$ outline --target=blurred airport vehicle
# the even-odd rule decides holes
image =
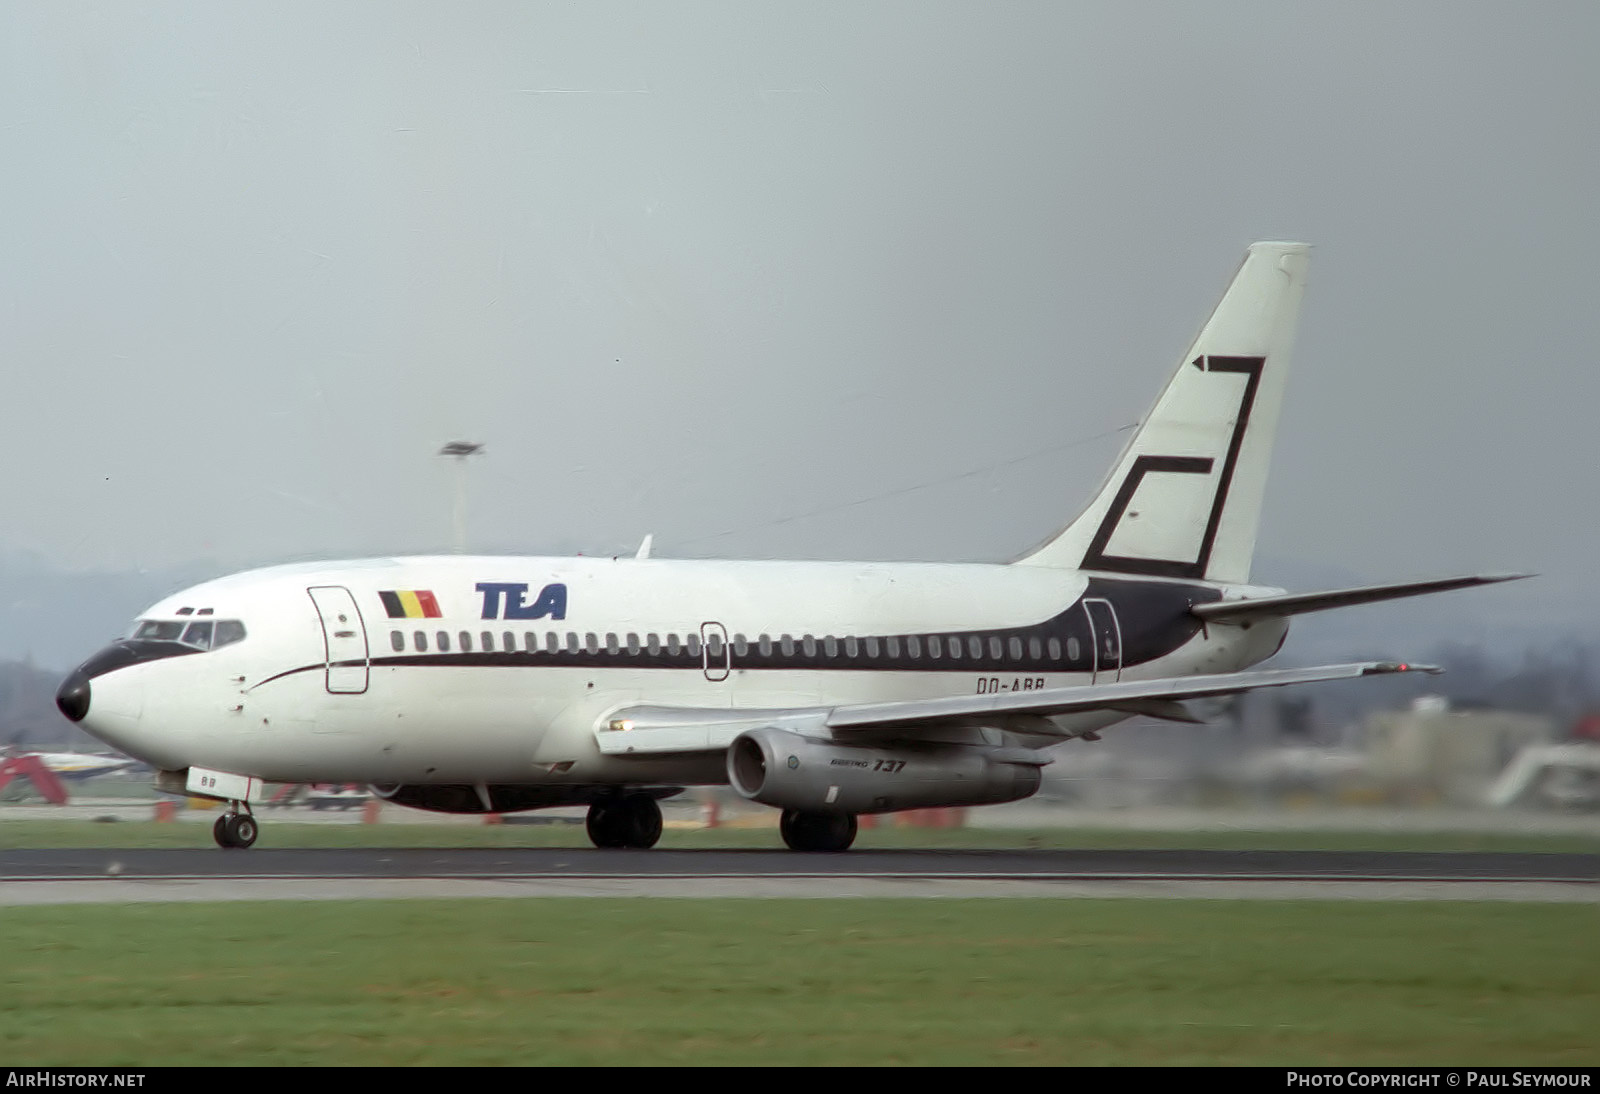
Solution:
[[[1588,713],[1575,721],[1566,742],[1530,745],[1522,749],[1487,790],[1484,799],[1496,808],[1531,803],[1566,810],[1600,811],[1600,714]]]

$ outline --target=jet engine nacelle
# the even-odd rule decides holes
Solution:
[[[1011,757],[1000,758],[1002,750],[960,745],[897,745],[890,748],[841,744],[771,727],[748,731],[736,738],[726,754],[729,783],[743,797],[770,806],[801,811],[870,814],[908,809],[1005,803],[1025,798],[1038,791],[1041,781],[1040,764],[1049,761],[1013,762]]]

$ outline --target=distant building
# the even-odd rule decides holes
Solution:
[[[1510,712],[1485,710],[1451,711],[1443,698],[1427,695],[1415,701],[1410,709],[1371,714],[1364,725],[1369,774],[1393,796],[1471,807],[1483,804],[1489,786],[1525,747],[1550,743],[1558,733],[1551,718]]]

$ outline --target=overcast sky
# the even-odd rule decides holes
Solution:
[[[1540,570],[1540,602],[1593,605],[1600,336],[1600,4],[755,4],[186,4],[0,3],[0,444],[0,544],[72,569],[251,565],[280,559],[437,550],[451,545],[451,472],[437,447],[458,437],[488,446],[469,467],[469,541],[479,550],[616,552],[654,531],[659,555],[996,560],[1012,557],[1076,513],[1177,360],[1253,239],[1300,238],[1317,246],[1260,539],[1262,555],[1375,580],[1478,570]]]

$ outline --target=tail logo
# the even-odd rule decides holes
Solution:
[[[1266,358],[1210,355],[1195,358],[1190,364],[1201,372],[1238,374],[1247,378],[1222,469],[1212,500],[1206,527],[1196,556],[1193,560],[1126,557],[1105,553],[1108,545],[1147,474],[1210,475],[1216,462],[1210,457],[1141,454],[1136,457],[1096,532],[1080,564],[1083,569],[1126,574],[1201,579],[1205,576]]]

